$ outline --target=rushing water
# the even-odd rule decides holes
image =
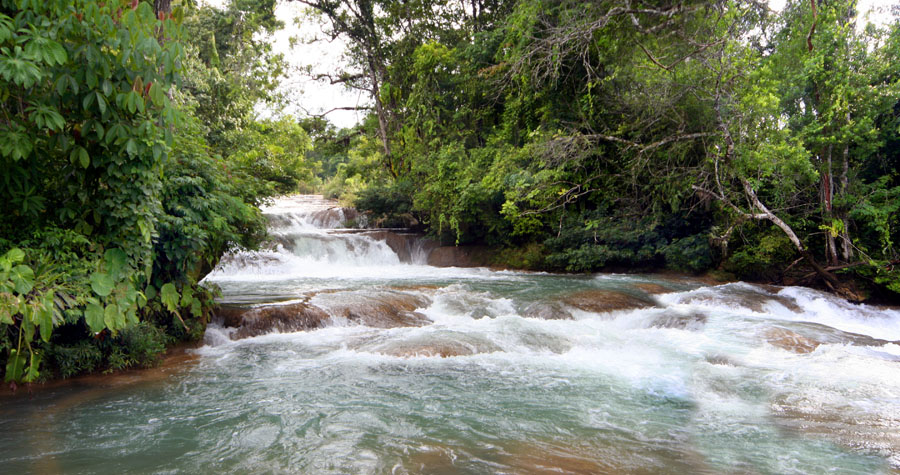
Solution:
[[[648,275],[573,276],[426,266],[427,248],[413,239],[395,240],[393,248],[368,234],[330,231],[349,218],[323,201],[295,197],[267,210],[279,245],[272,251],[231,256],[207,281],[223,288],[223,303],[234,305],[310,305],[330,315],[322,328],[233,339],[235,330],[213,323],[194,357],[180,366],[115,388],[67,387],[39,392],[31,399],[6,399],[0,411],[0,466],[5,473],[237,472],[242,473],[780,473],[886,473],[900,469],[900,332],[900,312],[853,305],[810,289],[761,287],[743,283],[709,286],[690,279]],[[367,312],[378,314],[373,320],[357,318]],[[391,312],[406,312],[393,324]]]

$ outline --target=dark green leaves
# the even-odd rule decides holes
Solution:
[[[77,145],[70,154],[70,161],[74,164],[79,164],[83,168],[87,168],[90,164],[90,157],[87,150],[83,147]]]
[[[107,267],[107,271],[114,279],[118,280],[122,278],[122,273],[128,264],[128,258],[123,249],[115,248],[113,249],[108,249],[104,254],[104,261]]]

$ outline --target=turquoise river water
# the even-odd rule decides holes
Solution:
[[[37,391],[33,397],[0,398],[0,471],[11,474],[28,473],[448,473],[898,473],[900,458],[900,311],[851,304],[814,290],[796,287],[764,287],[743,283],[709,285],[687,278],[652,275],[563,275],[426,266],[427,247],[412,240],[404,253],[365,233],[339,232],[342,212],[319,200],[304,197],[281,200],[267,210],[281,245],[269,251],[231,256],[206,281],[222,288],[224,304],[250,306],[306,302],[330,315],[320,328],[235,339],[235,329],[212,323],[203,342],[176,366],[137,375],[111,388],[84,382]],[[399,308],[371,302],[405,302],[412,324],[365,324],[353,315]]]

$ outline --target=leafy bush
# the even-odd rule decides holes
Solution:
[[[695,273],[710,269],[713,264],[713,258],[709,244],[709,240],[706,236],[697,234],[678,239],[674,239],[669,245],[665,247],[663,253],[665,257],[666,266],[672,269]]]

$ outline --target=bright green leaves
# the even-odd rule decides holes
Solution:
[[[27,294],[33,289],[34,283],[34,272],[30,267],[23,265],[17,265],[10,270],[9,274],[9,278],[13,285],[14,291],[20,294]]]
[[[34,311],[34,323],[39,328],[41,339],[45,342],[49,342],[54,325],[53,316],[53,310],[52,293],[48,294],[50,298],[49,302],[46,301],[46,295],[43,304]]]
[[[30,348],[37,328],[42,341],[49,342],[54,327],[57,323],[55,315],[56,307],[56,292],[48,287],[52,282],[41,281],[30,266],[24,264],[26,256],[21,249],[13,248],[0,257],[0,331],[7,331],[6,325],[18,325],[18,336],[15,340],[17,348],[10,348],[5,375],[5,382],[32,382],[39,376],[40,354]],[[28,350],[27,357],[24,350]]]
[[[13,38],[13,32],[15,27],[11,18],[5,15],[0,14],[0,43],[5,42]]]
[[[90,303],[85,307],[84,316],[85,320],[90,330],[94,333],[99,333],[105,329],[104,314],[104,309],[101,305],[94,303]]]
[[[41,356],[32,350],[27,358],[21,349],[11,349],[8,357],[4,379],[5,382],[34,382],[39,375],[38,369],[40,364]],[[25,366],[28,362],[27,370]]]
[[[25,256],[25,252],[17,248],[14,248],[7,252],[5,256],[5,260],[10,263],[13,264],[24,261]]]
[[[154,105],[158,107],[161,107],[165,105],[165,94],[162,88],[157,83],[153,83],[150,87],[149,92],[150,97]]]
[[[90,284],[93,291],[101,300],[94,298],[87,306],[84,313],[85,322],[93,333],[98,333],[106,329],[115,333],[125,328],[129,325],[137,323],[136,311],[146,303],[146,298],[136,289],[131,281],[134,271],[130,264],[129,258],[125,251],[119,248],[113,248],[105,251],[99,269],[90,276]]]
[[[44,77],[44,73],[39,66],[26,55],[19,46],[15,46],[12,50],[6,47],[0,48],[0,75],[4,80],[25,88],[29,88],[33,86]]]
[[[110,295],[115,284],[112,278],[108,274],[96,272],[90,276],[90,282],[92,290],[100,297],[106,297]]]
[[[174,284],[170,282],[163,285],[160,289],[159,295],[162,302],[170,312],[177,313],[179,309],[179,294]]]
[[[125,319],[124,315],[116,304],[111,304],[106,306],[104,313],[104,322],[107,328],[113,331],[117,331],[125,327]]]
[[[17,349],[10,350],[10,353],[7,362],[4,381],[9,382],[21,381],[22,379],[24,368],[26,361],[26,357],[20,353]]]
[[[40,36],[36,33],[26,45],[24,49],[26,56],[33,60],[45,63],[49,66],[58,65],[62,65],[67,62],[68,56],[65,49],[61,44],[46,37]]]
[[[28,294],[34,287],[35,274],[31,267],[19,263],[24,261],[25,255],[22,250],[15,248],[10,250],[0,258],[0,294],[14,292],[20,295]]]
[[[191,305],[196,301],[191,297],[190,288],[185,288],[183,296],[179,296],[179,293],[174,284],[170,282],[163,285],[160,289],[159,295],[162,302],[165,306],[181,323],[186,330],[188,327],[180,313],[180,305]],[[192,314],[194,307],[192,305]]]

